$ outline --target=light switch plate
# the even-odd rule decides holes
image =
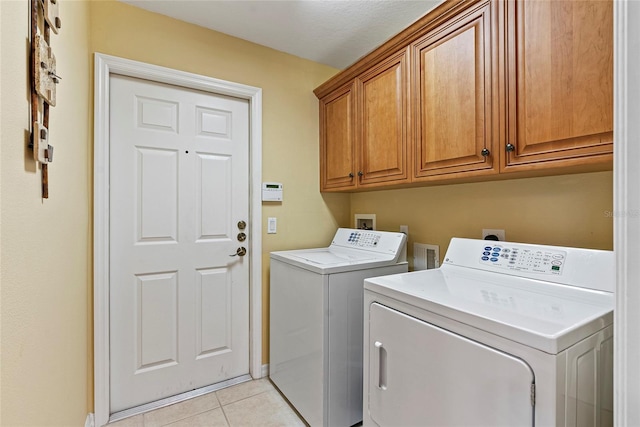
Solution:
[[[276,234],[277,230],[277,218],[273,217],[269,217],[268,220],[268,229],[267,233],[270,234]]]

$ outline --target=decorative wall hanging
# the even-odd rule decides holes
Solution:
[[[59,0],[31,0],[31,111],[32,123],[31,142],[30,146],[33,150],[33,156],[35,161],[41,164],[42,182],[42,198],[48,198],[48,164],[53,161],[53,147],[49,143],[49,108],[56,105],[56,86],[62,78],[56,74],[56,60],[50,44],[50,35],[52,30],[56,35],[61,27],[61,20],[59,16]]]

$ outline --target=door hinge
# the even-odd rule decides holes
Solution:
[[[536,396],[536,392],[535,383],[532,383],[531,386],[531,404],[534,408],[535,406]]]

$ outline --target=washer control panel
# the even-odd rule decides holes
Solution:
[[[562,274],[564,263],[568,252],[538,247],[528,247],[519,245],[501,244],[491,244],[487,241],[478,257],[481,264],[490,265],[501,268],[518,271],[558,275]]]
[[[332,247],[337,247],[357,249],[382,254],[395,256],[401,253],[406,254],[406,235],[402,233],[368,230],[339,228],[336,233],[331,244]]]
[[[372,248],[377,247],[380,240],[381,235],[372,232],[362,231],[354,231],[349,234],[348,243],[349,245],[354,246],[365,248]]]

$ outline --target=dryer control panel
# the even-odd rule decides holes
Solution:
[[[551,274],[560,275],[563,271],[563,266],[567,255],[566,251],[555,250],[542,247],[532,247],[501,242],[494,242],[497,244],[490,244],[493,242],[487,241],[487,244],[482,248],[478,258],[481,264],[488,264],[500,268],[517,271],[531,272],[545,274]]]
[[[612,251],[532,244],[459,238],[452,238],[446,253],[442,267],[453,266],[504,274],[610,292],[614,292],[615,284],[615,263],[614,256]]]

